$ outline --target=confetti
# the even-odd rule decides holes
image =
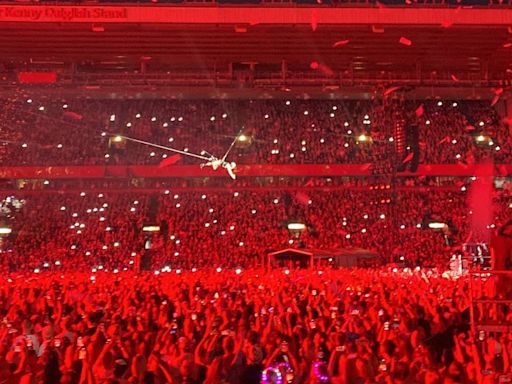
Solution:
[[[83,116],[77,113],[70,111],[65,111],[63,114],[68,117],[75,120],[80,120],[84,117]]]
[[[512,43],[508,42],[509,43],[504,43],[503,46],[503,48],[508,48],[512,47]]]
[[[315,70],[319,68],[319,66],[318,62],[314,61],[310,63],[310,68]]]
[[[424,108],[422,103],[416,110],[415,113],[417,117],[419,117],[423,116],[424,112]]]
[[[387,88],[384,92],[384,96],[387,96],[393,93],[399,89],[401,88],[399,86],[395,86],[393,87]]]
[[[407,38],[402,36],[399,40],[399,43],[406,46],[410,46],[412,45],[412,41],[411,40]]]
[[[456,75],[452,74],[451,75],[451,79],[455,82],[459,82],[459,79]]]
[[[491,104],[491,107],[497,104],[497,103],[500,99],[501,96],[499,95],[495,95],[492,100],[490,106]]]
[[[405,164],[411,161],[414,157],[414,153],[412,152],[408,154],[404,159],[402,163]]]
[[[343,40],[340,40],[335,42],[332,47],[334,48],[338,47],[343,46],[349,43],[349,40],[347,39]]]
[[[163,168],[174,164],[178,162],[181,158],[182,156],[178,154],[175,154],[161,161],[158,166],[159,168]]]
[[[438,142],[438,145],[441,144],[450,142],[450,136],[446,136]]]

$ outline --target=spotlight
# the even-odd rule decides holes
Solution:
[[[253,140],[253,138],[250,134],[244,133],[242,133],[236,137],[236,139],[235,143],[238,148],[245,148],[251,145]]]
[[[126,146],[126,140],[123,136],[117,135],[115,136],[111,136],[109,139],[109,148],[122,149],[124,149]]]
[[[358,136],[357,135],[356,142],[359,143],[372,143],[372,137],[368,134],[363,133]]]

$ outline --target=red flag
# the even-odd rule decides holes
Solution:
[[[412,41],[411,40],[407,38],[402,36],[399,41],[399,43],[403,45],[410,46],[412,45]]]
[[[336,41],[333,45],[333,48],[339,47],[345,45],[349,43],[349,40],[347,39],[343,40]]]
[[[65,110],[64,115],[75,120],[80,120],[84,117],[83,116],[77,113],[70,111],[66,111]]]
[[[423,116],[424,112],[424,108],[422,103],[416,110],[415,112],[417,117],[419,117]]]
[[[414,156],[414,154],[415,153],[411,152],[404,158],[403,163],[404,164],[405,164],[412,160]]]
[[[384,92],[384,96],[387,96],[391,94],[401,88],[398,86],[394,86],[396,87],[391,87],[386,89]]]
[[[166,158],[159,163],[158,168],[163,168],[174,164],[180,160],[182,155],[176,154]]]

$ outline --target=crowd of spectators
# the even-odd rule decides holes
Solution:
[[[309,384],[486,384],[509,382],[512,335],[469,332],[469,298],[471,286],[465,276],[456,279],[444,274],[452,255],[467,241],[486,241],[494,230],[509,219],[512,206],[509,189],[493,189],[492,218],[482,239],[472,232],[472,213],[468,200],[474,179],[432,178],[394,180],[391,176],[378,178],[242,179],[228,183],[203,179],[185,180],[18,181],[1,187],[20,191],[2,202],[2,224],[14,232],[0,239],[0,316],[0,384],[23,383],[102,383]],[[477,162],[491,154],[496,163],[511,163],[512,143],[508,128],[491,108],[480,102],[424,102],[422,113],[417,113],[418,104],[394,100],[381,103],[362,101],[162,101],[75,100],[47,103],[27,98],[8,101],[2,111],[3,122],[0,155],[2,165],[158,164],[166,153],[131,142],[118,149],[109,146],[109,135],[121,134],[198,153],[204,150],[221,155],[241,128],[253,143],[236,147],[232,155],[236,163],[363,163],[375,161],[375,146],[392,146],[396,114],[416,116],[423,163]],[[327,263],[305,271],[293,267],[264,269],[266,253],[291,246],[311,248],[364,248],[378,254],[383,263],[392,262],[393,266],[346,270]],[[491,136],[493,143],[482,149],[475,146],[474,134]],[[300,234],[289,231],[289,222],[305,223],[307,229]],[[361,133],[372,134],[374,147],[356,141]],[[441,232],[428,228],[430,220],[448,224]],[[506,308],[492,316],[509,322],[511,312]],[[149,225],[159,226],[157,233],[142,230]],[[475,316],[492,312],[480,305]],[[184,157],[183,164],[195,161]]]
[[[167,151],[131,142],[121,149],[108,145],[112,135],[121,134],[157,144],[197,153],[205,151],[221,157],[234,137],[241,132],[252,139],[238,144],[229,159],[241,164],[370,163],[379,161],[377,154],[383,151],[392,153],[395,143],[388,141],[393,138],[397,116],[408,116],[407,124],[418,124],[422,163],[473,163],[484,157],[493,157],[495,163],[510,163],[512,150],[510,129],[487,102],[467,101],[436,101],[420,102],[392,100],[379,101],[285,100],[198,100],[103,100],[77,99],[61,102],[28,99],[5,100],[6,107],[2,112],[3,121],[0,157],[3,165],[65,165],[116,164],[157,164],[169,155]],[[475,137],[481,134],[492,139],[492,145],[481,148],[475,144]],[[363,133],[372,135],[373,145],[358,142],[358,137]],[[196,164],[198,160],[185,157],[180,163]],[[422,104],[423,114],[415,113]]]
[[[469,285],[465,278],[455,279],[443,276],[434,270],[410,269],[332,269],[326,268],[311,270],[278,269],[268,270],[254,268],[217,271],[210,268],[164,274],[98,273],[61,272],[42,274],[2,276],[0,291],[0,308],[3,318],[0,328],[0,383],[85,383],[252,384],[266,383],[351,384],[375,383],[396,384],[489,384],[510,382],[511,337],[509,333],[469,332]],[[510,312],[504,312],[502,317],[510,322]]]
[[[490,234],[510,217],[511,202],[508,190],[495,191],[493,210],[495,214],[484,238],[470,238],[472,213],[468,207],[468,192],[465,186],[453,189],[411,187],[392,190],[389,183],[347,188],[343,187],[298,189],[265,188],[217,189],[161,189],[157,191],[135,191],[128,189],[112,189],[34,193],[25,196],[23,205],[10,221],[13,233],[4,245],[3,267],[8,270],[42,271],[55,268],[56,262],[59,269],[77,268],[89,270],[100,266],[108,270],[138,270],[141,257],[149,255],[153,269],[158,270],[166,267],[191,269],[213,264],[221,268],[262,265],[266,253],[288,247],[325,248],[361,247],[377,253],[383,262],[401,260],[411,266],[446,266],[454,250],[465,242],[488,241]],[[450,233],[434,232],[427,227],[431,220],[449,223]],[[308,227],[300,236],[290,232],[286,224],[291,222],[302,222]],[[141,230],[147,224],[160,225],[160,232],[148,233]]]

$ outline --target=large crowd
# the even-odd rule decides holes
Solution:
[[[381,261],[401,260],[412,266],[446,266],[452,254],[465,242],[488,241],[492,232],[510,218],[511,199],[509,190],[495,190],[492,209],[495,213],[482,234],[474,233],[471,225],[473,213],[468,205],[471,182],[454,188],[399,187],[393,190],[389,184],[368,185],[347,187],[340,184],[332,187],[286,188],[247,187],[223,189],[162,189],[137,191],[126,189],[64,190],[58,193],[50,190],[11,197],[23,200],[22,207],[16,210],[9,223],[14,233],[5,241],[1,267],[7,271],[24,271],[60,269],[78,268],[88,270],[100,267],[109,270],[138,270],[142,258],[150,258],[153,270],[165,268],[197,268],[213,264],[219,268],[262,265],[266,253],[289,247],[334,249],[358,247],[369,250],[379,255]],[[430,221],[447,223],[449,227],[445,232],[434,231],[427,226]],[[304,223],[307,228],[301,233],[290,231],[287,225],[292,222]],[[160,226],[158,232],[147,232],[142,229],[150,224]]]
[[[488,298],[507,298],[507,291],[493,289],[493,278],[475,286],[467,277],[446,273],[454,256],[464,253],[463,244],[487,242],[494,231],[511,218],[512,200],[506,179],[493,186],[487,223],[471,210],[476,203],[487,204],[484,195],[474,197],[478,178],[393,178],[391,174],[372,178],[244,178],[228,182],[208,179],[172,180],[18,180],[1,184],[0,226],[13,232],[0,238],[0,384],[78,383],[263,384],[487,384],[511,382],[512,334],[470,330],[470,318],[512,321],[509,306],[469,305],[474,290]],[[492,157],[495,164],[510,164],[512,151],[510,129],[485,102],[424,102],[420,114],[417,103],[395,100],[375,101],[164,101],[74,100],[47,102],[26,97],[7,101],[1,113],[4,121],[0,160],[4,166],[35,165],[158,164],[168,153],[135,143],[112,143],[111,137],[121,134],[188,151],[222,154],[241,130],[247,142],[238,142],[229,160],[247,164],[318,163],[363,163],[379,161],[376,156],[394,144],[396,116],[404,116],[418,126],[422,163],[473,163]],[[339,269],[333,259],[302,271],[293,262],[281,267],[266,265],[267,253],[289,247],[301,249],[364,249],[378,257],[370,268]],[[475,135],[490,137],[491,145],[475,146]],[[357,141],[362,133],[373,137],[373,146]],[[304,223],[304,231],[290,230],[289,223]],[[192,164],[195,160],[184,157],[179,161]],[[485,226],[475,233],[475,222]]]
[[[3,165],[36,165],[159,164],[170,152],[129,141],[124,148],[114,147],[110,141],[117,133],[153,143],[199,154],[206,151],[217,156],[222,156],[233,138],[241,132],[249,139],[238,143],[229,159],[241,164],[362,163],[375,163],[379,161],[378,153],[392,152],[394,147],[395,123],[399,116],[405,117],[408,125],[418,125],[421,162],[429,164],[450,163],[473,163],[485,157],[493,157],[495,163],[511,163],[512,137],[508,123],[501,120],[495,110],[487,102],[467,101],[436,101],[420,102],[392,100],[376,101],[284,100],[229,101],[225,100],[103,100],[77,99],[58,102],[18,97],[7,101],[1,117],[5,123],[2,130],[0,158]],[[490,138],[492,145],[475,146],[475,138],[481,135]],[[373,146],[358,140],[361,134],[373,137]],[[197,159],[183,157],[178,164],[197,163]]]
[[[509,333],[469,332],[469,288],[466,278],[455,279],[443,276],[434,270],[410,269],[325,269],[312,270],[275,269],[270,271],[256,268],[216,271],[210,268],[156,275],[121,272],[117,275],[100,271],[93,273],[60,272],[3,276],[0,288],[0,308],[3,318],[0,328],[0,383],[164,383],[177,384],[206,383],[210,384],[307,383],[362,384],[366,383],[405,384],[486,384],[510,382],[511,337]],[[501,317],[510,321],[506,311]]]

